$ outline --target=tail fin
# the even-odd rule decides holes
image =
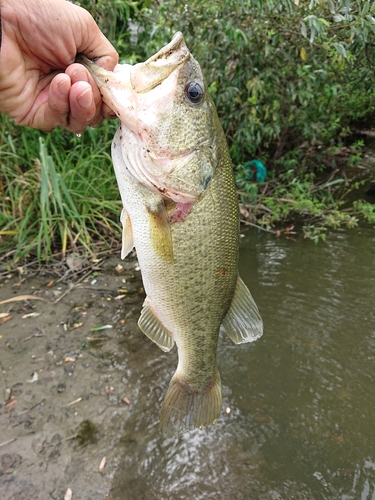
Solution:
[[[218,419],[220,413],[222,400],[221,393],[221,383],[219,371],[217,370],[213,380],[201,386],[191,386],[178,376],[174,375],[171,381],[161,409],[160,421],[161,431],[166,437],[173,436],[178,436],[187,431],[196,427],[200,428],[214,422]]]

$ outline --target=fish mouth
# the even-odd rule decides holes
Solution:
[[[190,58],[190,53],[185,43],[182,32],[176,32],[171,41],[156,53],[144,62],[131,66],[130,72],[125,77],[114,70],[114,72],[110,72],[102,68],[82,54],[77,54],[76,61],[86,67],[91,74],[99,88],[105,87],[108,84],[114,84],[119,87],[131,87],[134,92],[138,94],[143,94],[149,92],[159,85],[165,80],[179,67],[185,64]],[[126,67],[131,65],[122,65]]]
[[[188,61],[190,57],[190,53],[185,43],[184,38],[181,32],[177,32],[173,37],[170,43],[165,46],[146,61],[133,66],[130,73],[130,77],[131,85],[134,91],[141,94],[146,93],[153,89],[165,80],[174,70]]]

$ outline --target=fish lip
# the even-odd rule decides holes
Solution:
[[[84,66],[88,71],[92,77],[99,88],[101,88],[105,82],[104,79],[109,77],[110,74],[111,78],[114,72],[107,70],[96,64],[97,58],[91,60],[86,56],[82,53],[78,53],[75,58],[75,62],[80,64]]]
[[[184,38],[181,32],[177,32],[169,43],[144,62],[134,65],[131,70],[130,75],[131,86],[136,93],[142,94],[150,91],[164,81],[174,70],[183,65],[190,59],[190,53],[185,43]]]
[[[162,59],[168,59],[172,53],[177,51],[183,47],[184,51],[189,54],[189,51],[186,46],[182,32],[176,32],[169,43],[163,47],[156,53],[153,55],[142,64],[150,63],[158,61]],[[183,55],[180,56],[183,58]]]

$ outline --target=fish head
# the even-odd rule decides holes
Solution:
[[[115,111],[121,122],[120,139],[122,156],[127,173],[147,188],[177,202],[184,203],[194,203],[205,191],[213,175],[218,162],[216,125],[217,120],[215,107],[210,97],[200,66],[190,53],[181,33],[176,33],[170,43],[144,62],[133,65],[118,65],[113,73],[94,66],[85,64],[89,69],[100,89],[105,103]]]

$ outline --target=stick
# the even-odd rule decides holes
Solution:
[[[244,220],[241,220],[240,222],[246,225],[248,225],[254,227],[263,231],[268,232],[272,234],[277,234],[277,232],[276,231],[267,229],[254,223],[249,222]]]
[[[11,439],[0,444],[0,448],[15,441],[18,438],[15,438]]]
[[[0,300],[0,305],[18,301],[31,300],[40,300],[46,302],[47,302],[46,299],[37,296],[29,295],[20,295],[22,296],[17,296],[1,301]]]
[[[89,271],[84,275],[65,292],[52,303],[55,304],[62,300],[65,296],[69,293],[82,281],[94,271],[96,270],[100,270],[97,268],[91,268],[90,271]]]
[[[30,408],[19,413],[19,415],[21,415],[28,412],[33,410],[35,408],[41,404],[45,402],[45,398],[43,399],[39,402],[35,404],[31,407]]]
[[[80,402],[81,400],[82,402],[82,397],[79,398],[69,403],[64,405],[66,407],[68,407]]]
[[[7,402],[10,396],[10,390],[7,386],[7,382],[4,373],[5,371],[2,366],[1,361],[0,362],[0,372],[3,383],[4,391],[4,401]]]

